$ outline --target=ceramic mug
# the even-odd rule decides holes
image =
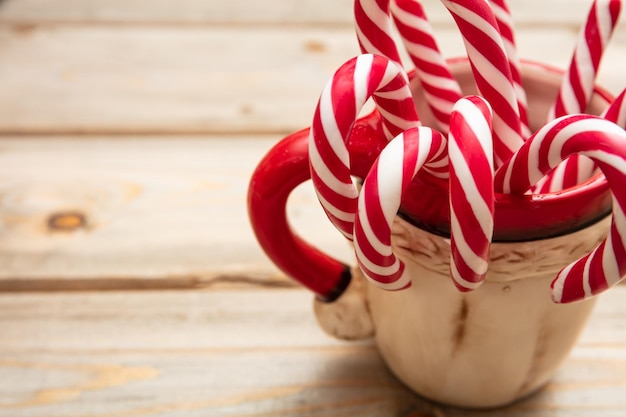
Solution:
[[[392,249],[405,265],[413,286],[401,291],[387,291],[369,284],[358,268],[343,264],[308,243],[290,228],[286,213],[287,198],[293,189],[310,178],[308,158],[308,128],[283,138],[261,161],[251,179],[248,198],[250,220],[260,245],[279,268],[316,294],[314,309],[321,327],[331,335],[348,340],[374,337],[381,355],[394,374],[415,392],[436,401],[462,407],[494,407],[504,405],[532,393],[547,382],[573,346],[594,304],[594,299],[566,305],[553,304],[550,297],[550,282],[560,269],[592,250],[608,233],[612,194],[603,175],[598,175],[572,188],[549,194],[520,196],[496,194],[494,238],[486,280],[478,290],[467,293],[458,292],[449,277],[449,199],[446,181],[416,177],[404,197],[392,229]],[[524,62],[523,79],[528,98],[529,119],[533,130],[541,126],[560,85],[562,72],[538,63]],[[352,175],[363,179],[386,143],[378,113],[374,112],[356,121],[348,142]],[[467,59],[450,60],[450,68],[466,95],[476,94],[473,77]],[[421,121],[427,126],[435,126],[435,121],[425,103],[419,81],[411,76],[411,88]],[[597,87],[587,113],[598,114],[611,102],[612,96]]]

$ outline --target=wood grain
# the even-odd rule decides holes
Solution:
[[[247,219],[246,196],[249,179],[255,166],[278,138],[272,136],[263,138],[203,138],[163,137],[150,139],[129,137],[107,138],[35,138],[3,139],[0,146],[0,290],[95,288],[103,289],[153,286],[190,288],[233,283],[266,285],[286,285],[285,281],[259,248]],[[348,243],[328,224],[310,186],[297,189],[290,201],[289,216],[296,230],[308,239],[347,261],[351,259]],[[56,216],[70,216],[64,220],[75,228],[59,229],[50,223]],[[82,216],[83,223],[72,223],[72,216]]]
[[[348,344],[326,337],[317,327],[311,311],[311,295],[301,290],[266,290],[262,291],[180,291],[35,294],[0,294],[0,380],[13,382],[0,384],[0,416],[69,416],[110,417],[160,415],[263,416],[388,416],[477,417],[495,415],[490,412],[470,412],[431,404],[410,393],[389,374],[373,346],[366,342]],[[626,311],[621,301],[626,294],[626,288],[620,287],[604,296],[577,346],[556,377],[544,390],[522,402],[498,411],[499,416],[549,416],[566,417],[619,416],[626,412],[626,361],[626,334],[622,319]]]

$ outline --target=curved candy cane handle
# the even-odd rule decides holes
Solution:
[[[613,208],[612,221],[607,238],[591,253],[567,266],[559,272],[552,284],[552,297],[555,302],[566,303],[585,299],[602,292],[619,282],[626,273],[626,217],[624,213],[626,206],[626,190],[623,186],[626,182],[626,130],[611,122],[591,115],[570,115],[555,120],[539,130],[496,172],[495,182],[496,188],[508,193],[522,194],[564,160],[572,155],[584,155],[592,159],[603,172],[611,189],[613,196]]]
[[[354,230],[354,243],[358,264],[369,281],[381,288],[389,290],[401,290],[411,285],[410,277],[404,273],[404,263],[393,253],[391,245],[391,225],[400,206],[402,196],[408,185],[422,167],[431,162],[438,164],[441,159],[446,158],[446,142],[444,137],[438,132],[426,127],[418,127],[402,133],[392,140],[383,150],[373,166],[363,185],[359,198]]]
[[[322,207],[333,224],[346,238],[352,240],[354,220],[357,205],[358,191],[351,178],[350,155],[346,145],[356,119],[366,101],[371,97],[377,98],[377,109],[380,113],[385,136],[390,138],[407,129],[420,125],[405,71],[388,59],[377,55],[365,54],[349,60],[338,69],[323,90],[316,108],[311,128],[309,154],[312,181]]]

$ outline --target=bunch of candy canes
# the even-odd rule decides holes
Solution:
[[[583,114],[592,94],[600,60],[617,22],[622,0],[594,0],[557,97],[547,117],[548,124],[531,134],[511,16],[505,0],[442,0],[454,19],[462,35],[479,96],[464,97],[439,50],[431,27],[418,0],[355,0],[356,33],[363,53],[342,65],[331,78],[321,94],[311,127],[309,153],[312,181],[320,202],[330,220],[345,237],[353,241],[359,265],[371,283],[394,291],[410,286],[403,262],[394,255],[391,245],[391,226],[406,187],[418,172],[449,180],[451,226],[451,278],[461,291],[474,290],[485,279],[494,224],[494,193],[547,193],[574,186],[600,168],[613,191],[613,215],[609,235],[593,252],[564,268],[553,281],[552,295],[555,302],[569,302],[590,297],[617,283],[626,273],[626,131],[626,90],[620,94],[600,117]],[[359,192],[351,179],[347,142],[360,110],[370,97],[374,100],[389,142],[378,157]],[[423,88],[426,101],[438,126],[426,127],[421,125],[393,34],[394,21]]]

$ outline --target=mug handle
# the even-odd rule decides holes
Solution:
[[[351,280],[350,266],[345,264],[314,247],[295,233],[288,222],[286,208],[289,195],[297,186],[311,178],[308,156],[309,136],[310,128],[305,128],[284,138],[270,150],[260,162],[251,178],[248,193],[248,212],[252,227],[258,241],[269,258],[286,274],[317,294],[319,299],[326,302],[334,301],[344,292]],[[357,177],[364,178],[378,155],[386,143],[379,122],[379,116],[375,112],[356,122],[347,144],[351,161],[351,173]]]

